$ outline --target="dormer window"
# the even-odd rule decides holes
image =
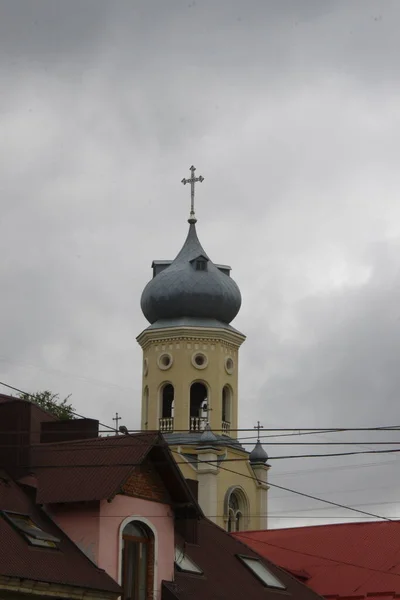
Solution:
[[[183,572],[201,575],[204,573],[187,555],[184,549],[179,547],[175,547],[175,564],[178,569]]]
[[[206,261],[200,260],[196,260],[196,270],[199,271],[205,271],[207,266],[207,265]]]
[[[190,261],[193,267],[196,271],[205,271],[207,270],[207,266],[208,260],[205,256],[201,255]]]
[[[6,519],[26,540],[30,545],[48,548],[57,548],[60,540],[51,534],[44,531],[37,525],[32,520],[28,515],[7,511],[2,511],[2,514]]]
[[[263,584],[268,587],[280,589],[286,589],[286,586],[258,559],[257,558],[240,555],[237,556],[242,562]]]

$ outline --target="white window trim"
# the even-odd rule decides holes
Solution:
[[[159,544],[157,531],[152,522],[145,518],[139,515],[133,515],[125,518],[121,523],[119,529],[118,558],[118,581],[119,585],[122,585],[122,553],[123,531],[126,525],[132,521],[136,521],[144,524],[152,531],[154,538],[154,570],[153,593],[153,598],[157,600],[159,596],[159,591],[157,587],[158,577],[158,548]]]

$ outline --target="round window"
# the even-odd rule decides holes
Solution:
[[[203,369],[207,367],[208,363],[208,358],[204,353],[200,352],[197,352],[192,355],[192,365],[198,369]]]
[[[172,365],[173,361],[172,355],[168,353],[164,353],[159,356],[158,361],[158,365],[160,369],[165,370],[169,369]]]
[[[143,372],[144,376],[147,376],[148,372],[148,360],[146,357],[143,362]]]
[[[225,360],[225,368],[228,374],[232,374],[234,369],[234,363],[232,358],[231,357],[227,357]]]

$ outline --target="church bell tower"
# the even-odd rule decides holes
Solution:
[[[239,349],[246,337],[229,324],[238,314],[241,304],[240,290],[230,275],[231,267],[213,263],[201,245],[197,235],[194,202],[195,184],[203,182],[203,177],[195,177],[195,168],[191,167],[191,177],[181,181],[191,186],[191,205],[188,234],[182,248],[174,260],[155,260],[152,264],[153,277],[142,292],[141,307],[144,315],[151,325],[136,338],[143,351],[142,430],[160,430],[169,444],[185,477],[197,482],[199,501],[205,514],[228,530],[266,528],[267,456],[259,443],[255,454],[257,466],[237,439],[238,421],[238,389]],[[224,469],[222,462],[228,458],[240,459],[227,465],[230,471]],[[260,517],[255,517],[257,509]]]

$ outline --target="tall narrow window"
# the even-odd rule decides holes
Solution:
[[[249,507],[248,499],[244,491],[239,487],[232,487],[226,492],[224,503],[224,513],[227,530],[230,532],[242,531],[248,527]]]
[[[122,576],[123,600],[148,600],[152,598],[153,592],[154,552],[154,538],[150,529],[142,523],[136,521],[132,521],[125,526],[122,536],[123,543],[122,556]]]
[[[229,499],[228,520],[228,532],[236,532],[240,531],[241,527],[242,513],[240,509],[240,504],[239,499],[236,494],[232,492]]]
[[[173,417],[174,401],[174,388],[171,384],[167,384],[162,388],[161,403],[162,403],[161,410],[161,414],[162,418],[168,418]]]
[[[207,420],[208,408],[209,410],[208,401],[208,392],[206,386],[200,382],[196,382],[191,385],[190,392],[190,431],[196,432],[204,430]]]
[[[171,383],[167,383],[161,388],[161,392],[160,403],[161,401],[160,411],[159,428],[161,432],[166,433],[170,433],[174,431],[174,388]]]
[[[227,385],[225,385],[222,391],[222,434],[229,434],[231,426],[232,395],[231,388]]]
[[[147,385],[144,389],[143,398],[143,405],[144,423],[144,427],[146,431],[148,428],[149,408],[149,390]]]

